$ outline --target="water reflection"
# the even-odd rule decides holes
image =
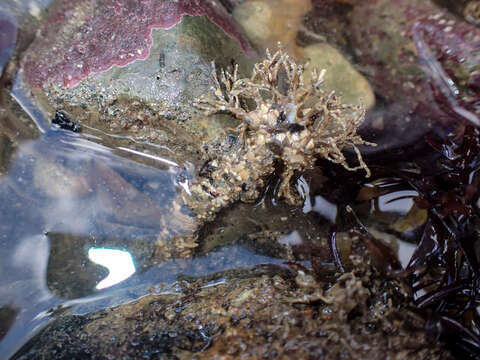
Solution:
[[[109,272],[107,277],[100,281],[96,286],[98,290],[110,287],[127,279],[135,273],[135,267],[132,256],[128,251],[115,249],[99,248],[90,248],[88,251],[88,258],[92,261],[107,268]]]
[[[337,208],[337,204],[327,200],[325,197],[318,195],[314,197],[314,204],[312,208],[312,210],[318,213],[319,214],[324,218],[330,221],[330,223],[335,224],[338,210]]]
[[[0,183],[0,200],[2,204],[2,215],[0,219],[0,309],[16,309],[14,316],[2,315],[3,324],[0,342],[0,353],[8,358],[33,335],[58,313],[57,309],[79,312],[93,311],[103,307],[117,305],[144,295],[154,288],[162,289],[176,282],[179,276],[202,276],[232,269],[250,267],[265,263],[281,264],[283,260],[258,254],[240,244],[207,250],[192,259],[173,259],[166,261],[157,259],[155,254],[157,237],[161,234],[165,240],[191,232],[192,228],[181,223],[178,218],[179,210],[183,219],[189,218],[189,209],[179,208],[178,194],[186,185],[178,174],[182,171],[174,160],[151,157],[147,159],[148,165],[116,155],[116,151],[141,157],[141,153],[109,148],[96,143],[98,139],[57,129],[47,129],[42,139],[21,143],[8,161],[8,168]],[[236,229],[234,238],[240,236]]]
[[[9,163],[8,171],[0,184],[0,200],[2,204],[2,215],[0,219],[0,275],[0,308],[12,306],[19,311],[15,320],[2,327],[2,340],[0,344],[0,354],[10,354],[25,340],[25,336],[49,319],[37,315],[64,303],[68,299],[80,299],[128,278],[135,272],[134,260],[144,270],[156,264],[152,256],[156,237],[159,232],[181,234],[181,229],[174,228],[176,222],[161,221],[169,216],[171,204],[177,193],[176,170],[162,163],[156,167],[148,166],[115,155],[110,149],[90,141],[79,135],[60,130],[49,130],[42,139],[24,143],[19,147]]]
[[[403,215],[407,214],[413,206],[413,198],[418,197],[418,192],[411,190],[401,190],[382,195],[378,197],[378,200],[376,200],[375,206],[379,211],[384,212],[395,212],[399,213]]]
[[[303,209],[302,209],[304,213],[308,213],[312,211],[317,213],[323,218],[334,224],[336,223],[337,209],[337,204],[326,199],[324,196],[311,194],[310,186],[304,176],[300,176],[297,182],[296,188],[298,192],[304,200]]]

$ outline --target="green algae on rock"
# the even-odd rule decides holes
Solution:
[[[238,199],[248,202],[255,201],[263,190],[265,179],[272,174],[279,165],[284,167],[280,176],[282,181],[277,194],[291,204],[298,204],[302,202],[297,193],[291,189],[290,182],[295,173],[311,168],[318,157],[327,159],[352,171],[363,169],[368,177],[370,172],[361,155],[358,145],[376,145],[365,141],[356,132],[363,121],[365,110],[360,106],[344,104],[334,91],[327,92],[322,89],[325,71],[317,72],[313,70],[309,86],[304,83],[305,66],[297,64],[281,49],[272,55],[268,50],[266,59],[256,64],[250,78],[239,78],[237,68],[231,73],[223,71],[215,79],[214,97],[202,96],[197,101],[197,106],[208,115],[223,112],[231,113],[243,122],[235,128],[239,134],[237,142],[225,151],[211,153],[212,159],[204,165],[204,171],[199,174],[201,180],[190,188],[198,203],[207,203],[214,211]],[[346,148],[353,148],[359,165],[350,166],[342,150]],[[205,214],[212,214],[208,209]]]

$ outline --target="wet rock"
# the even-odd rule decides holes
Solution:
[[[153,45],[146,60],[136,61],[124,67],[114,67],[102,73],[90,75],[73,88],[55,84],[44,85],[43,91],[37,90],[36,94],[46,109],[53,113],[57,110],[61,110],[73,121],[81,125],[84,131],[101,137],[106,141],[106,145],[132,148],[138,151],[145,151],[134,142],[155,144],[154,155],[182,164],[189,162],[200,167],[200,142],[206,138],[210,139],[218,136],[224,129],[231,126],[231,119],[223,116],[207,119],[197,116],[198,111],[193,107],[194,99],[207,92],[213,84],[211,61],[225,68],[231,65],[232,61],[239,62],[241,71],[246,71],[250,59],[245,56],[237,41],[228,37],[219,27],[202,16],[185,16],[179,23],[169,29],[154,29],[152,33]],[[111,134],[132,137],[135,141],[127,145],[118,137],[104,136]],[[92,128],[100,130],[96,132]]]
[[[52,0],[3,0],[1,6],[1,11],[2,15],[0,17],[6,19],[18,29],[17,34],[17,47],[19,47],[22,52],[26,48],[34,38],[37,31],[43,18],[43,12]],[[1,35],[5,36],[6,32]]]
[[[13,148],[11,143],[7,137],[2,134],[1,136],[0,134],[0,177],[4,176],[8,169],[13,152]]]
[[[269,24],[272,20],[273,14],[272,15],[273,9],[266,2],[256,1],[248,1],[243,3],[243,5],[236,8],[234,15],[237,21],[242,25],[251,41],[257,44],[264,42],[271,37],[272,30],[269,29]]]
[[[252,54],[249,44],[229,15],[216,0],[168,2],[146,1],[139,5],[133,1],[86,0],[75,3],[60,1],[56,3],[38,36],[23,56],[21,74],[25,83],[32,88],[41,108],[52,118],[57,110],[62,111],[70,120],[83,126],[85,132],[101,138],[106,146],[127,148],[142,153],[146,152],[172,163],[192,163],[197,166],[201,159],[199,141],[204,137],[214,137],[228,125],[228,120],[221,116],[206,121],[195,118],[197,111],[192,107],[193,100],[210,89],[212,85],[211,66],[212,61],[223,67],[229,67],[234,59],[245,70],[250,60],[244,53]],[[154,144],[147,151],[145,143]]]
[[[20,28],[23,29],[25,24],[26,26],[28,21],[32,21],[32,18],[38,20],[42,19],[42,12],[49,4],[52,0],[3,0],[2,3],[2,9],[14,16],[18,20],[20,21]],[[38,26],[38,23],[34,24]]]
[[[302,56],[310,62],[306,70],[306,81],[310,82],[310,75],[313,69],[324,69],[327,71],[325,76],[324,87],[326,92],[334,91],[339,94],[344,102],[357,105],[362,104],[367,109],[372,108],[375,104],[375,95],[372,88],[369,83],[345,58],[339,51],[332,46],[326,43],[318,43],[302,49]]]
[[[452,359],[449,353],[436,344],[430,344],[425,329],[425,320],[414,312],[402,291],[402,283],[379,276],[370,265],[365,249],[354,240],[354,254],[350,257],[355,269],[337,278],[325,292],[326,284],[316,279],[310,268],[296,271],[257,271],[245,272],[243,278],[218,274],[224,281],[212,285],[208,279],[192,279],[189,283],[183,282],[182,290],[175,293],[147,296],[128,304],[81,316],[63,315],[33,339],[16,355],[15,359],[59,359],[67,356],[75,358],[122,357],[190,358],[203,359],[233,359],[243,356],[253,359],[274,357],[282,359],[293,358],[306,359],[311,357],[329,359],[347,358],[396,359]]]
[[[174,120],[185,120],[192,117],[193,110],[191,104],[195,98],[209,89],[211,85],[211,62],[215,61],[219,66],[226,67],[231,64],[232,59],[241,63],[241,68],[244,72],[247,61],[237,42],[225,35],[223,31],[205,17],[193,17],[185,16],[182,21],[169,29],[158,29],[152,31],[153,44],[148,57],[142,61],[137,61],[122,67],[114,67],[102,73],[91,75],[71,89],[57,84],[44,87],[47,97],[46,102],[71,113],[71,118],[92,125],[106,120],[110,125],[110,130],[121,130],[127,128],[131,131],[154,130],[156,123],[167,122],[173,125]],[[95,119],[96,113],[100,113],[100,119]]]
[[[226,9],[231,14],[235,7],[245,1],[246,0],[219,0]]]

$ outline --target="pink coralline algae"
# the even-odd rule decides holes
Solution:
[[[155,28],[169,28],[178,23],[183,15],[198,16],[205,15],[228,35],[238,40],[241,47],[247,54],[252,51],[249,44],[230,15],[217,0],[84,0],[78,1],[60,0],[53,10],[23,59],[24,78],[31,86],[40,87],[47,83],[58,83],[72,87],[90,74],[102,72],[115,65],[124,66],[138,59],[148,58],[152,42],[151,30]]]

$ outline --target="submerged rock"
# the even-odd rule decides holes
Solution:
[[[306,70],[306,81],[310,82],[310,75],[313,69],[325,69],[326,73],[323,85],[326,92],[334,91],[340,95],[345,103],[357,105],[362,105],[367,109],[373,108],[375,104],[375,95],[372,88],[369,83],[345,58],[339,51],[332,46],[326,43],[318,43],[306,47],[302,49],[302,56],[310,61]]]
[[[478,26],[480,26],[480,1],[476,0],[472,0],[467,3],[463,9],[462,13],[466,20]]]
[[[99,358],[104,357],[203,359],[235,359],[241,357],[252,359],[276,358],[285,359],[294,357],[301,359],[313,358],[332,359],[344,358],[393,359],[452,359],[451,355],[436,344],[431,344],[425,328],[425,320],[413,311],[400,280],[386,280],[371,266],[367,250],[354,239],[353,252],[350,256],[346,273],[328,283],[318,278],[311,268],[301,266],[302,270],[285,269],[280,267],[221,273],[205,278],[196,278],[179,283],[177,291],[164,294],[148,295],[132,303],[83,315],[62,315],[31,341],[14,358],[21,359]]]
[[[305,46],[320,42],[327,42],[342,51],[342,53],[350,51],[351,47],[349,43],[348,36],[349,14],[352,8],[348,1],[328,0],[312,0],[312,10],[305,15],[302,20],[302,24],[297,35],[297,41],[300,45]]]
[[[251,42],[261,49],[270,48],[275,47],[278,41],[292,51],[296,51],[296,44],[295,42],[299,28],[302,22],[302,16],[306,14],[311,8],[311,0],[254,0],[243,2],[235,7],[233,11],[233,16],[243,28]]]
[[[398,126],[396,134],[412,131],[409,120],[417,122],[419,117],[428,123],[437,123],[455,118],[480,126],[480,115],[478,103],[480,96],[478,83],[479,75],[480,53],[477,51],[480,45],[480,29],[459,19],[452,14],[428,0],[420,2],[412,0],[391,1],[387,0],[374,0],[355,5],[351,15],[351,38],[355,47],[358,60],[378,94],[389,103],[393,103],[404,112],[396,120],[404,126]]]
[[[171,258],[191,256],[199,225],[184,204],[178,194],[204,160],[202,145],[218,135],[227,124],[222,116],[206,121],[197,118],[193,102],[213,86],[211,61],[226,68],[235,60],[245,69],[250,60],[244,53],[251,53],[248,43],[229,15],[216,0],[202,1],[135,1],[85,0],[75,3],[60,1],[56,3],[38,35],[22,59],[20,74],[23,81],[32,91],[51,118],[58,111],[82,127],[82,146],[94,150],[85,158],[59,154],[33,155],[37,162],[28,173],[33,175],[34,189],[55,205],[77,202],[88,226],[95,233],[109,227],[126,227],[128,236],[142,226],[158,232],[153,238],[150,232],[145,240],[156,248],[147,247],[153,262]],[[129,158],[164,169],[165,182],[158,176],[160,187],[154,201],[125,175],[135,178],[132,172],[95,159],[110,151],[88,142],[85,137],[101,143]],[[47,141],[74,142],[60,131],[58,137],[50,136]],[[139,171],[138,178],[142,176],[142,165],[132,166],[130,170]],[[149,178],[156,171],[143,168]],[[179,218],[168,211],[175,211]]]
[[[289,181],[299,173],[312,167],[317,157],[323,157],[350,170],[362,169],[370,173],[356,145],[368,144],[355,133],[364,116],[364,108],[343,104],[335,94],[321,89],[324,73],[314,74],[312,84],[303,84],[303,66],[299,66],[281,50],[256,66],[251,79],[241,77],[249,63],[237,41],[230,38],[205,16],[184,16],[180,22],[168,29],[157,29],[152,31],[153,45],[146,59],[99,73],[77,73],[79,83],[72,88],[59,83],[55,77],[42,80],[42,89],[33,90],[46,104],[62,110],[90,136],[100,129],[113,138],[111,147],[135,154],[135,146],[141,149],[145,141],[155,144],[152,159],[159,159],[169,170],[163,174],[166,178],[162,201],[153,201],[127,178],[132,172],[97,160],[103,150],[85,142],[81,146],[95,150],[89,156],[76,158],[72,149],[65,154],[57,153],[61,148],[45,156],[32,155],[37,159],[32,170],[34,187],[58,209],[73,198],[80,203],[79,211],[87,215],[83,230],[110,225],[129,227],[129,233],[143,227],[159,231],[154,241],[149,233],[145,240],[156,247],[146,246],[156,261],[191,256],[197,244],[198,231],[220,211],[237,201],[254,202],[264,193],[267,180],[283,165],[279,195],[291,203],[299,204],[302,200]],[[30,48],[24,60],[24,80],[36,84],[29,76],[29,61],[37,46],[45,46],[46,35]],[[227,70],[234,60],[241,63],[231,72],[223,72],[221,83],[212,73],[211,61]],[[352,147],[357,156],[358,163],[352,166],[341,150]],[[238,121],[210,115],[221,111],[233,113]],[[67,22],[61,15],[57,20],[61,26],[65,26],[63,36],[72,35]],[[83,40],[97,42],[94,25]],[[87,26],[90,17],[79,13],[75,21]],[[217,100],[203,96],[212,86]],[[206,110],[209,116],[199,115],[194,105]],[[75,11],[96,11],[84,8],[83,2]],[[273,94],[271,99],[261,95],[260,90]],[[122,141],[131,141],[128,147],[117,145]],[[256,109],[249,108],[248,101],[257,103]],[[125,11],[120,3],[111,9]],[[117,139],[121,135],[133,135],[131,138]],[[222,107],[222,101],[229,102],[230,107]],[[59,137],[51,137],[45,140],[56,141]],[[130,167],[137,172],[143,167]]]
[[[344,104],[334,92],[322,89],[325,72],[317,73],[312,70],[312,80],[308,84],[303,81],[304,67],[296,64],[282,49],[272,55],[267,52],[267,59],[257,64],[250,78],[241,78],[238,64],[232,73],[222,71],[220,77],[207,78],[202,71],[207,64],[200,58],[191,74],[187,63],[193,59],[192,46],[185,48],[177,41],[180,34],[184,40],[191,35],[193,45],[207,46],[207,51],[199,51],[213,56],[205,42],[207,38],[212,45],[212,34],[204,39],[201,34],[212,26],[204,17],[185,18],[179,25],[180,30],[157,30],[164,47],[171,46],[170,52],[179,53],[183,59],[173,79],[180,85],[187,75],[198,79],[205,78],[205,86],[213,82],[214,97],[197,94],[203,87],[185,88],[168,104],[183,103],[182,111],[193,114],[193,105],[205,111],[207,116],[196,116],[183,122],[175,114],[171,120],[165,114],[161,117],[150,107],[137,103],[115,101],[107,107],[107,113],[117,106],[126,107],[138,117],[137,130],[149,131],[147,139],[160,145],[167,159],[159,159],[172,168],[179,194],[166,208],[179,210],[173,219],[184,219],[174,225],[163,223],[173,214],[155,210],[158,206],[150,206],[151,201],[139,192],[108,166],[92,161],[86,165],[103,181],[90,181],[85,173],[79,180],[70,170],[59,167],[58,179],[53,187],[43,186],[51,196],[62,197],[62,186],[68,188],[69,183],[79,181],[79,194],[93,188],[102,205],[99,209],[123,224],[165,225],[166,234],[159,234],[157,255],[159,259],[191,255],[199,229],[220,211],[237,201],[254,202],[264,193],[267,179],[274,175],[277,168],[283,167],[278,195],[291,204],[301,204],[303,200],[291,184],[292,179],[313,166],[317,157],[323,157],[350,170],[363,169],[369,176],[369,171],[357,146],[362,144],[375,145],[364,141],[356,132],[363,120],[364,110],[361,106]],[[149,59],[141,68],[135,63],[121,69],[113,69],[84,80],[75,89],[57,88],[59,92],[48,94],[64,104],[87,98],[82,92],[88,90],[88,84],[96,89],[110,85],[106,92],[114,97],[123,90],[126,97],[128,92],[120,86],[152,64],[158,67],[157,59]],[[35,183],[42,184],[41,178],[51,179],[48,161],[36,167],[39,178]],[[94,108],[90,120],[84,120],[89,111],[83,111],[83,117],[69,117],[82,124],[95,124]],[[356,154],[357,164],[351,165],[342,150],[351,147]],[[210,116],[218,112],[231,112],[238,120],[220,119]],[[111,122],[118,127],[118,122],[124,114],[120,111],[112,113]],[[177,226],[183,235],[172,241],[170,231]],[[142,93],[142,88],[137,84],[138,96],[149,97],[149,88]],[[180,217],[184,204],[193,212]],[[163,59],[169,68],[179,65]],[[77,91],[81,92],[79,96],[66,97]],[[85,110],[99,100],[99,95]],[[177,92],[175,85],[168,91]],[[257,106],[250,109],[249,101]],[[194,96],[198,101],[189,103]],[[209,66],[208,76],[213,72]],[[202,122],[206,124],[203,131]]]
[[[94,70],[72,76],[80,82],[73,88],[59,84],[55,77],[42,80],[43,89],[35,92],[47,104],[63,111],[86,131],[92,133],[91,127],[117,135],[133,135],[134,147],[142,148],[140,143],[149,142],[158,148],[152,156],[161,156],[167,164],[174,164],[179,172],[179,183],[186,185],[180,195],[201,224],[209,220],[221,209],[238,200],[255,201],[265,189],[265,182],[279,164],[284,164],[279,195],[291,203],[301,202],[295,191],[290,191],[290,180],[296,173],[311,167],[318,156],[326,158],[351,170],[363,169],[370,173],[356,145],[367,144],[355,132],[363,120],[363,108],[343,104],[337,96],[320,88],[325,73],[312,74],[313,83],[303,86],[303,66],[298,67],[288,56],[280,51],[265,62],[257,64],[250,84],[257,82],[257,89],[245,87],[236,94],[223,94],[242,102],[254,100],[258,109],[243,109],[245,117],[239,116],[241,106],[208,108],[208,101],[203,95],[214,85],[218,101],[223,87],[236,86],[248,78],[241,78],[249,63],[237,41],[226,36],[223,31],[204,16],[184,16],[180,22],[168,29],[157,29],[152,32],[153,44],[146,59],[98,73]],[[59,23],[63,35],[43,34],[32,46],[23,61],[25,80],[35,85],[29,74],[29,65],[36,47],[45,50],[50,35],[58,42],[72,33],[71,24],[76,29],[91,26],[78,42],[86,41],[94,49],[101,41],[98,26],[107,20],[95,10],[87,9],[84,4],[73,7],[77,17],[69,22],[64,17],[66,10],[61,7],[53,18]],[[230,69],[233,61],[238,63],[230,76],[235,76],[230,85],[227,78],[220,84],[212,73],[211,60],[220,68]],[[236,130],[237,122],[221,116],[200,116],[194,107],[195,99],[204,99],[197,102],[211,115],[218,112],[229,112],[242,122]],[[351,147],[357,155],[358,164],[350,166],[342,150]],[[129,7],[122,3],[115,3],[109,11],[118,11],[121,19]],[[272,94],[286,93],[268,100],[259,95],[260,88]],[[99,58],[91,60],[108,64],[99,54],[93,53]],[[278,66],[269,70],[267,61],[273,65],[278,60]],[[141,32],[137,27],[132,30],[139,37]],[[113,146],[126,149],[117,145],[119,140],[114,140]],[[113,32],[113,36],[131,37]],[[143,44],[138,38],[133,43]],[[68,64],[75,66],[74,58]],[[269,85],[267,76],[273,76]],[[85,59],[82,52],[78,59]]]

